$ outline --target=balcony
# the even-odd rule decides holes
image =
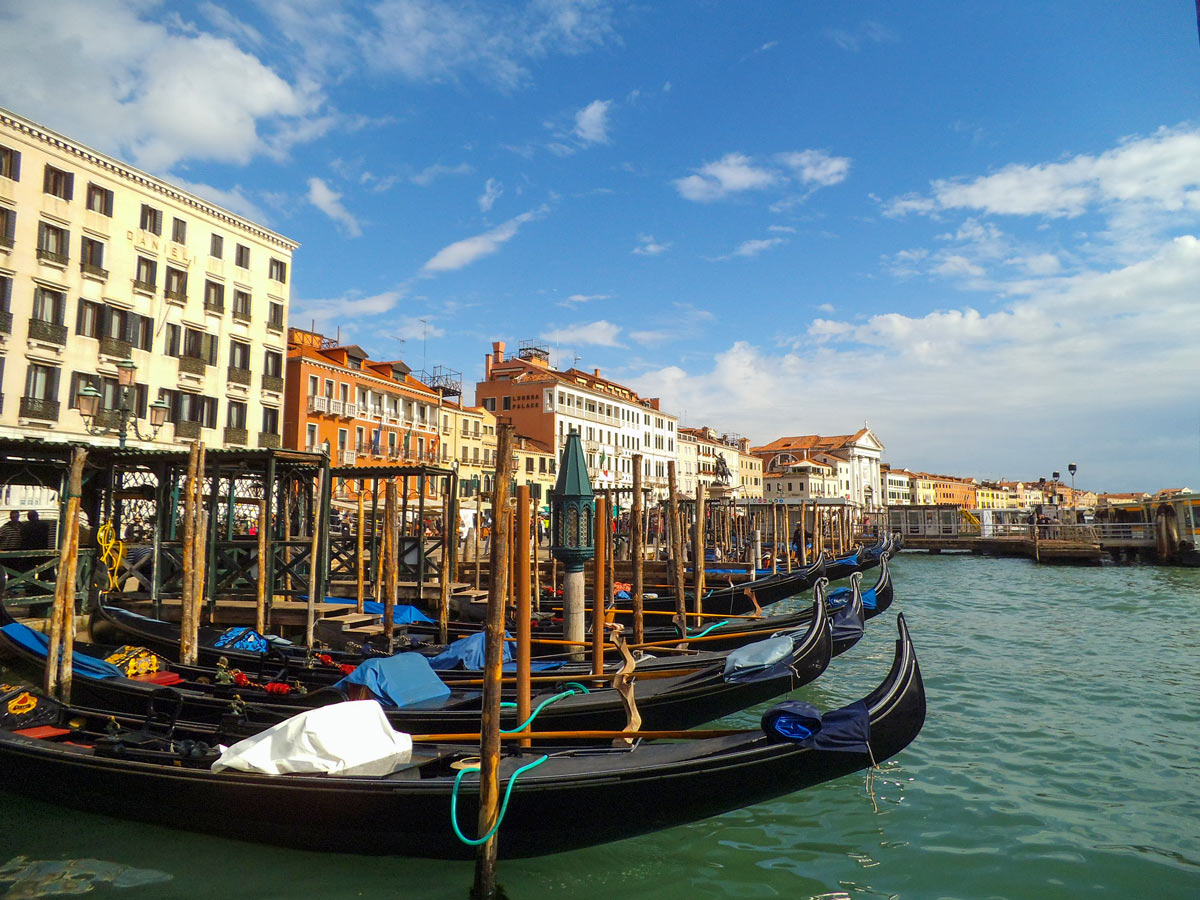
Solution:
[[[39,247],[36,252],[37,259],[41,262],[57,266],[66,267],[69,262],[69,257],[65,254],[60,253]]]
[[[12,330],[12,313],[7,311],[0,311],[0,334],[11,334]]]
[[[164,296],[167,302],[185,305],[187,301],[186,291],[178,290],[172,290],[168,289],[164,291]]]
[[[206,376],[207,362],[197,357],[189,356],[181,356],[179,359],[179,370],[180,374],[188,374],[202,377]]]
[[[281,332],[284,330],[284,321],[280,318],[273,317],[268,319],[267,324],[267,328],[272,331]]]
[[[176,438],[191,439],[199,439],[201,435],[201,423],[193,421],[177,421],[174,425],[174,433]]]
[[[13,248],[14,244],[12,236],[0,234],[0,249],[6,250],[10,250]]]
[[[354,450],[338,450],[338,465],[345,466],[356,465],[357,454]]]
[[[22,396],[20,400],[19,411],[19,417],[37,419],[54,422],[59,420],[60,405],[59,401],[34,398]]]
[[[331,399],[323,396],[313,396],[311,394],[308,398],[308,413],[328,413],[330,410],[330,405]]]
[[[153,295],[156,290],[156,286],[154,282],[148,282],[135,278],[133,281],[133,290]]]
[[[251,381],[251,371],[247,368],[241,368],[232,365],[228,367],[227,374],[229,383],[236,384],[249,387]]]
[[[224,305],[222,301],[207,299],[204,302],[204,307],[207,312],[217,315],[223,315],[224,311]]]
[[[223,440],[226,445],[246,445],[248,440],[248,431],[244,428],[232,426],[225,426],[223,433]]]
[[[93,277],[102,280],[106,280],[109,275],[108,271],[100,266],[85,262],[81,262],[81,271],[84,275]]]
[[[345,418],[356,418],[359,412],[359,407],[357,403],[345,402],[342,414]]]
[[[99,351],[101,355],[123,359],[127,359],[131,357],[133,347],[132,343],[108,336],[102,336],[99,340]]]
[[[328,398],[328,412],[332,415],[337,416],[341,416],[343,415],[345,403],[343,401],[333,398]]]
[[[268,449],[279,449],[281,446],[281,437],[277,434],[263,432],[258,435],[258,447]]]
[[[99,427],[110,429],[116,431],[120,430],[122,423],[122,415],[120,410],[116,409],[98,409],[94,418],[94,424]]]
[[[232,312],[232,316],[234,320],[239,322],[248,323],[251,321],[251,312],[247,309],[241,309],[235,306]]]
[[[262,389],[267,391],[280,392],[284,390],[285,383],[283,376],[263,374],[262,379]]]
[[[61,346],[65,346],[68,332],[65,325],[61,325],[35,318],[29,319],[28,338],[32,340],[36,340]]]

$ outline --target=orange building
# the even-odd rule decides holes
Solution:
[[[342,345],[317,333],[291,328],[288,335],[282,445],[291,449],[316,451],[327,445],[333,466],[401,464],[440,464],[438,427],[441,395],[412,376],[410,368],[401,361],[371,361],[357,345]]]

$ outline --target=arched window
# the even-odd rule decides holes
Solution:
[[[570,504],[567,509],[566,542],[564,546],[574,548],[579,546],[579,512],[578,507],[574,504]]]
[[[591,546],[594,544],[593,531],[593,511],[590,507],[585,507],[579,535],[579,546]]]

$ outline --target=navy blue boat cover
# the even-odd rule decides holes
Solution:
[[[856,612],[851,612],[851,607],[849,603],[835,613],[831,620],[833,641],[854,640],[861,638],[864,632],[864,617]]]
[[[49,639],[46,635],[19,623],[13,622],[1,628],[8,638],[18,645],[44,659],[48,656]],[[124,676],[121,670],[110,663],[78,652],[73,652],[72,657],[73,672],[89,678],[101,679]]]
[[[826,597],[829,604],[834,607],[848,603],[851,595],[851,588],[839,587],[827,593]],[[874,587],[862,592],[862,603],[865,609],[875,609],[877,604],[877,597]]]
[[[358,666],[355,670],[334,685],[340,688],[348,684],[364,685],[386,707],[401,708],[427,701],[447,697],[451,692],[449,688],[432,669],[427,659],[418,653],[402,652],[389,657],[369,659]]]
[[[811,749],[869,754],[870,718],[866,703],[861,700],[847,706],[823,714],[813,705],[802,701],[790,700],[773,706],[763,715],[761,724],[764,732],[775,740],[789,741]]]
[[[480,632],[454,641],[440,654],[429,661],[433,669],[446,670],[458,668],[483,670],[485,658],[485,633]],[[506,640],[503,644],[502,662],[506,663],[512,661],[512,652],[511,643]],[[505,638],[511,637],[506,633]]]

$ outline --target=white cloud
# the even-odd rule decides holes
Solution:
[[[774,233],[792,234],[796,232],[796,228],[791,226],[777,225],[770,225],[767,230]]]
[[[314,325],[319,330],[331,325],[340,326],[345,335],[367,318],[388,314],[407,293],[406,287],[365,296],[354,291],[332,298],[294,298],[289,312],[292,323],[298,327],[307,328]],[[387,329],[392,332],[397,326],[393,318],[389,318]]]
[[[468,163],[462,163],[451,166],[440,164],[434,164],[409,177],[410,182],[419,186],[427,186],[431,184],[438,178],[445,175],[459,175],[470,174],[474,170]]]
[[[674,183],[681,197],[698,202],[709,202],[748,190],[760,190],[775,183],[778,176],[769,170],[752,165],[751,159],[743,154],[733,152],[714,162],[707,163],[696,170],[696,174],[677,179]]]
[[[361,228],[355,216],[347,210],[341,202],[342,194],[333,190],[321,179],[317,177],[311,177],[308,181],[308,199],[310,203],[343,228],[350,237],[359,237],[362,233]]]
[[[496,201],[503,194],[503,188],[501,183],[497,180],[493,178],[488,178],[485,185],[484,191],[477,199],[478,205],[480,210],[485,213],[491,211]]]
[[[258,155],[282,156],[294,145],[325,134],[338,119],[320,112],[323,100],[310,81],[289,82],[229,38],[203,32],[170,16],[175,25],[151,20],[157,4],[135,0],[100,2],[64,0],[53,3],[7,3],[0,35],[0,102],[150,171],[163,172],[185,159],[245,164]],[[237,36],[247,41],[248,31]]]
[[[541,339],[559,344],[589,345],[611,347],[622,347],[618,338],[622,328],[605,320],[599,320],[594,322],[556,328],[543,333]]]
[[[832,314],[835,310],[835,308],[833,304],[827,302],[819,305],[817,308],[820,311],[828,314]]]
[[[779,160],[794,171],[795,175],[801,183],[822,186],[831,186],[839,183],[845,179],[849,173],[851,161],[848,157],[832,157],[827,151],[810,149],[779,154]]]
[[[1006,260],[1006,263],[1019,267],[1029,275],[1038,276],[1045,276],[1057,274],[1061,271],[1062,265],[1058,257],[1052,253],[1043,253],[1034,255]]]
[[[894,42],[897,38],[892,32],[879,22],[871,20],[866,20],[853,30],[839,29],[825,29],[825,36],[841,49],[852,52],[857,52],[862,49],[864,44],[878,44]]]
[[[867,417],[886,445],[891,463],[968,475],[1001,471],[1040,471],[1049,459],[1068,459],[1088,453],[1088,487],[1132,488],[1147,480],[1127,468],[1130,435],[1156,434],[1163,440],[1138,444],[1139,468],[1154,473],[1149,480],[1163,484],[1194,481],[1194,422],[1178,410],[1195,408],[1195,348],[1200,337],[1200,318],[1194,314],[1194,285],[1200,282],[1200,238],[1185,236],[1162,243],[1154,254],[1135,263],[1008,286],[1012,299],[982,311],[967,307],[932,311],[923,315],[881,314],[863,321],[819,319],[786,351],[774,354],[740,341],[693,370],[672,366],[633,379],[632,386],[647,394],[663,396],[664,406],[765,442],[786,433],[846,433]],[[1120,440],[1113,441],[1114,423],[1119,423]]]
[[[575,293],[560,301],[556,305],[572,308],[576,307],[582,304],[597,300],[602,300],[611,299],[612,294],[587,294]]]
[[[728,256],[721,259],[740,257],[747,258],[756,256],[765,251],[787,242],[782,238],[770,238],[768,239],[755,239],[744,241]]]
[[[669,242],[661,243],[657,242],[652,235],[639,235],[638,238],[640,244],[631,251],[634,255],[654,256],[666,252],[673,245]]]
[[[269,225],[269,218],[259,204],[249,198],[245,189],[240,184],[224,190],[207,184],[188,181],[172,174],[167,174],[165,180],[193,194],[232,212],[245,217],[261,225]]]
[[[423,265],[422,272],[426,274],[460,269],[483,257],[496,252],[504,244],[516,236],[521,226],[542,216],[548,211],[548,207],[544,205],[537,209],[526,212],[484,233],[455,242],[441,249]]]
[[[612,101],[595,100],[576,113],[574,133],[576,137],[586,144],[593,143],[607,143],[609,139],[607,131],[608,125],[608,116]]]

